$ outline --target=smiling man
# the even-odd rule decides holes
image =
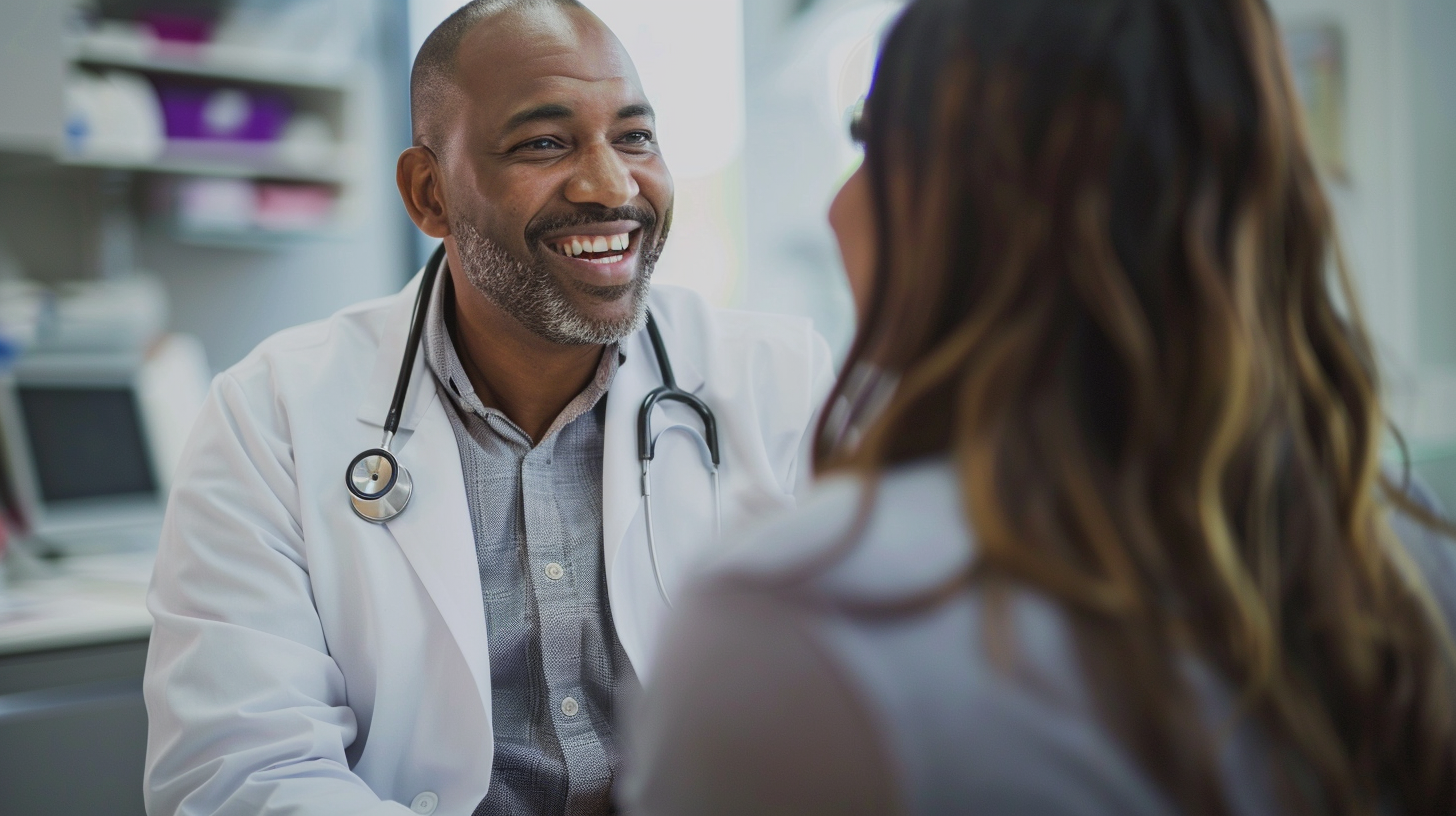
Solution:
[[[496,0],[466,5],[427,38],[411,76],[415,144],[398,159],[397,183],[407,211],[422,231],[443,241],[435,261],[401,293],[277,335],[217,379],[175,481],[150,599],[155,625],[145,685],[151,727],[145,785],[150,814],[608,814],[619,755],[614,722],[623,701],[645,683],[659,629],[693,564],[722,545],[717,529],[790,505],[810,466],[802,455],[812,416],[831,379],[828,350],[806,321],[712,309],[692,293],[650,284],[672,220],[673,186],[657,137],[654,112],[620,43],[590,12],[571,0]]]

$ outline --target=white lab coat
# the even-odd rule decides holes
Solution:
[[[275,336],[215,381],[177,473],[148,602],[155,621],[144,686],[150,722],[144,792],[149,814],[469,814],[487,792],[493,757],[489,652],[472,528],[455,436],[422,355],[418,356],[395,450],[414,478],[415,493],[405,513],[383,526],[364,522],[351,512],[343,475],[354,454],[378,444],[407,334],[418,277],[404,292]],[[789,507],[809,467],[803,451],[812,417],[831,379],[829,349],[805,320],[714,309],[686,290],[657,286],[650,299],[680,384],[715,408],[721,434],[724,526]],[[644,331],[623,342],[626,357],[607,396],[603,466],[603,536],[609,596],[618,636],[643,681],[667,608],[656,590],[643,528],[635,424],[642,397],[662,383]],[[668,434],[653,465],[653,511],[663,572],[670,594],[712,543],[712,499],[701,457],[690,438]],[[657,428],[698,421],[680,405],[660,405]]]

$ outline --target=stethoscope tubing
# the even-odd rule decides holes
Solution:
[[[443,242],[432,254],[425,268],[417,294],[398,378],[383,426],[381,446],[362,452],[351,461],[344,477],[354,512],[365,521],[382,524],[398,516],[406,508],[413,491],[412,479],[391,450],[399,427],[434,288],[446,258]],[[703,426],[702,435],[685,425],[672,425],[661,434],[678,428],[695,436],[705,457],[714,496],[715,537],[720,538],[722,530],[721,461],[716,415],[702,399],[678,387],[665,344],[651,311],[646,314],[646,331],[664,384],[645,396],[637,417],[637,437],[645,526],[651,564],[657,588],[665,604],[672,607],[661,572],[652,515],[650,469],[660,434],[653,435],[652,413],[659,404],[673,401],[686,406],[698,416]],[[367,491],[358,486],[366,475],[376,482],[385,468],[389,470],[384,488]]]
[[[643,496],[645,529],[650,559],[656,586],[665,605],[672,609],[673,604],[665,586],[656,547],[650,488],[650,464],[645,460],[642,464],[643,471],[642,478],[644,487]],[[721,539],[722,529],[722,505],[720,475],[718,470],[715,468],[709,471],[714,495],[714,503],[715,543]]]
[[[688,425],[675,424],[666,428],[651,438],[650,453],[655,454],[657,443],[663,436],[673,431],[679,431],[687,435],[697,443],[710,478],[714,501],[714,542],[721,540],[722,528],[722,502],[720,473],[719,466],[712,461],[711,449],[706,438]],[[651,565],[657,589],[665,604],[671,609],[673,605],[665,586],[657,550],[651,498],[651,456],[641,459],[641,490],[644,508],[644,521]]]
[[[384,523],[396,517],[406,509],[413,494],[412,478],[407,469],[400,465],[392,450],[392,445],[399,427],[411,377],[423,333],[432,292],[445,258],[445,247],[443,242],[432,254],[426,265],[418,290],[402,361],[395,388],[384,423],[380,447],[359,453],[350,463],[344,476],[352,510],[361,518],[372,523]],[[378,481],[381,463],[388,471],[387,482],[381,489],[367,491],[359,487],[367,468],[372,481]]]

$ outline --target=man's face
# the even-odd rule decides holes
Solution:
[[[464,277],[498,307],[546,340],[567,345],[611,342],[638,329],[645,311],[648,283],[671,221],[673,186],[656,140],[655,120],[629,59],[613,35],[589,12],[547,7],[511,12],[476,28],[462,41],[456,66],[462,106],[452,116],[441,160],[451,231]]]

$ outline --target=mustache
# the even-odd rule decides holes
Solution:
[[[541,217],[528,225],[525,234],[527,245],[533,247],[537,246],[544,235],[548,233],[569,228],[619,221],[635,221],[641,224],[643,235],[650,235],[659,221],[655,213],[640,207],[629,205],[615,208],[600,207]]]

